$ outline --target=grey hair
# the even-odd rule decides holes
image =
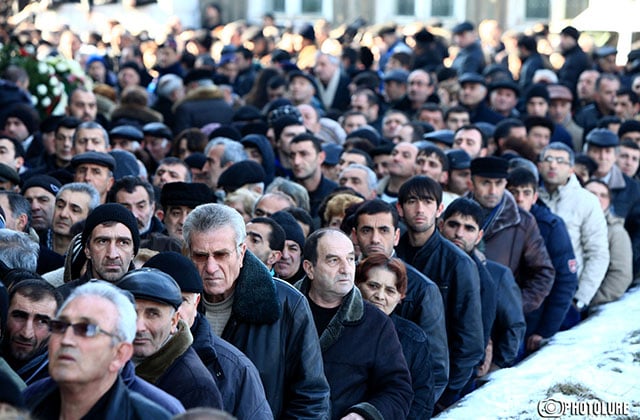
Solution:
[[[136,324],[137,316],[131,296],[117,287],[105,281],[95,280],[77,287],[64,302],[59,309],[56,316],[59,317],[62,312],[68,305],[72,301],[76,298],[86,296],[98,296],[110,301],[116,306],[117,318],[116,329],[113,333],[117,335],[121,340],[128,343],[132,343],[136,334]]]
[[[545,154],[548,150],[564,151],[568,153],[569,157],[570,165],[573,167],[575,163],[575,153],[570,147],[565,144],[561,142],[553,142],[543,148],[539,156],[539,161],[542,161]]]
[[[377,186],[377,177],[374,171],[368,167],[364,165],[356,163],[352,163],[347,166],[343,171],[347,169],[357,169],[364,170],[367,175],[367,185],[370,191],[375,191]],[[340,175],[342,175],[342,171],[341,173]]]
[[[206,145],[204,153],[207,157],[210,150],[214,147],[220,145],[224,145],[224,151],[220,159],[220,166],[222,167],[228,164],[229,162],[234,163],[242,161],[247,159],[247,155],[243,145],[239,142],[225,137],[216,137],[208,142],[207,147]]]
[[[290,197],[296,206],[301,208],[310,213],[310,200],[308,192],[302,185],[281,177],[276,177],[269,185],[265,193],[271,193],[280,192]]]
[[[323,56],[327,57],[332,64],[338,66],[340,66],[340,58],[334,55],[330,54],[320,51],[318,51],[316,55],[316,62],[317,60],[317,59]]]
[[[10,269],[19,268],[30,271],[34,273],[36,272],[40,245],[32,240],[26,233],[15,231],[8,229],[0,229],[0,260],[4,262]]]
[[[0,194],[6,195],[9,206],[14,218],[18,217],[24,214],[27,216],[27,222],[24,228],[24,232],[28,232],[31,227],[32,221],[32,213],[31,206],[28,200],[22,195],[15,192],[1,190]]]
[[[89,212],[93,211],[97,207],[100,205],[100,195],[96,189],[91,185],[87,183],[79,182],[74,182],[62,186],[56,195],[57,200],[63,192],[68,190],[74,192],[79,192],[87,194],[90,198],[89,207]]]
[[[74,133],[73,138],[73,144],[74,148],[79,134],[78,133],[80,129],[100,129],[102,133],[103,138],[105,142],[105,146],[108,148],[110,144],[109,135],[105,128],[100,124],[94,121],[86,121],[79,124]]]
[[[167,74],[159,78],[157,86],[157,95],[161,97],[170,98],[171,94],[176,90],[184,87],[183,79],[176,75],[172,74]]]
[[[191,245],[190,239],[193,232],[205,232],[222,228],[228,226],[234,229],[235,235],[235,240],[237,247],[240,247],[245,240],[246,236],[245,222],[242,216],[234,209],[223,204],[210,203],[197,206],[186,218],[183,228],[183,236],[186,246],[190,251]]]

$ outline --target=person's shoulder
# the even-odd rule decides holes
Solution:
[[[127,389],[131,403],[136,415],[135,415],[130,418],[139,419],[171,419],[172,415],[167,410],[151,400],[136,392]]]
[[[414,342],[425,343],[428,339],[426,333],[415,323],[400,316],[392,314],[391,319],[395,326],[397,333],[399,337],[404,337]]]
[[[218,358],[227,360],[238,368],[243,367],[245,368],[249,366],[255,368],[255,367],[249,358],[241,351],[233,345],[227,341],[216,335],[214,335],[213,340],[213,345],[217,354]]]

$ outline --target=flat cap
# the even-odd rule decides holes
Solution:
[[[155,255],[145,263],[143,267],[157,269],[171,276],[176,281],[179,286],[181,291],[187,293],[203,293],[203,285],[201,277],[193,262],[179,253],[171,251],[166,251]]]
[[[116,165],[116,161],[110,154],[101,152],[90,151],[74,156],[71,161],[71,167],[75,169],[82,164],[88,164],[86,163],[94,164],[106,167],[111,171],[114,171]]]
[[[453,27],[452,32],[454,34],[458,34],[469,31],[474,31],[475,27],[473,23],[469,21],[465,21],[458,24]]]
[[[294,70],[289,73],[288,77],[289,81],[293,81],[296,77],[301,77],[309,81],[317,92],[318,91],[317,87],[316,82],[313,77],[308,73],[298,70]]]
[[[547,89],[549,94],[549,100],[560,100],[573,101],[573,97],[572,93],[569,88],[563,85],[557,84],[550,84],[552,85],[547,85]]]
[[[115,284],[120,288],[129,292],[137,299],[148,300],[171,306],[177,310],[182,301],[181,289],[175,280],[168,274],[154,268],[141,268],[128,272]]]
[[[199,205],[209,203],[215,203],[216,201],[214,194],[205,184],[197,183],[172,182],[164,185],[161,192],[160,199],[161,205],[166,209],[167,206],[186,206],[191,208],[195,208]]]
[[[594,55],[597,58],[603,58],[608,56],[617,54],[617,50],[614,46],[605,45],[595,50]]]
[[[477,73],[470,72],[466,72],[461,75],[458,79],[458,80],[461,86],[462,85],[466,83],[477,83],[485,85],[487,83],[486,82],[483,76]]]
[[[5,164],[0,164],[0,180],[3,180],[4,182],[8,181],[17,186],[20,182],[20,178],[16,170]]]
[[[384,82],[393,81],[400,83],[407,83],[409,74],[409,72],[403,69],[394,69],[385,73],[382,78]]]
[[[338,165],[340,156],[343,150],[342,146],[332,143],[327,143],[322,146],[322,148],[325,153],[325,157],[324,164],[330,166]]]
[[[452,149],[445,152],[449,163],[449,170],[460,170],[469,169],[471,164],[471,159],[468,153],[461,149]]]
[[[489,92],[498,89],[507,89],[512,90],[518,97],[520,94],[520,89],[517,83],[512,80],[508,79],[501,79],[491,83],[489,86]]]
[[[619,144],[619,139],[617,135],[610,130],[603,128],[597,128],[590,131],[587,135],[585,139],[587,143],[594,146],[603,148],[607,147],[617,147]]]
[[[222,172],[218,180],[218,187],[223,189],[227,192],[232,192],[247,184],[265,182],[266,175],[262,166],[256,162],[251,160],[246,160],[244,161],[236,162]]]
[[[454,135],[454,131],[446,129],[438,130],[427,133],[423,135],[422,139],[436,143],[442,143],[450,147],[453,145]]]
[[[362,138],[367,140],[372,143],[372,145],[376,146],[380,145],[381,141],[381,137],[377,131],[373,129],[365,128],[360,128],[353,131],[346,136],[346,139],[355,138]]]
[[[501,178],[507,178],[508,174],[508,161],[502,158],[490,156],[492,157],[485,157],[473,159],[470,166],[471,170],[471,174],[488,178],[492,178],[496,179]]]
[[[144,125],[142,131],[144,135],[161,138],[170,139],[173,137],[172,131],[170,130],[168,126],[162,123],[158,122],[151,122]]]
[[[144,137],[143,132],[138,128],[134,126],[130,125],[121,125],[112,129],[109,133],[111,139],[115,138],[126,139],[133,141],[142,141]]]

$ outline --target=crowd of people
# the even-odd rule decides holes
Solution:
[[[615,66],[616,49],[607,46],[584,52],[579,31],[568,25],[557,35],[560,55],[551,51],[548,30],[501,36],[494,21],[462,22],[452,28],[450,41],[437,29],[425,27],[408,36],[395,26],[381,26],[374,35],[359,20],[331,38],[328,24],[281,30],[268,15],[260,27],[219,23],[220,8],[210,4],[201,30],[183,30],[175,21],[162,41],[131,33],[114,21],[110,32],[82,38],[68,29],[49,35],[28,27],[3,27],[2,43],[79,61],[94,83],[70,91],[64,114],[40,117],[29,94],[29,72],[16,65],[5,66],[0,83],[0,254],[1,407],[35,418],[227,418],[426,419],[441,412],[484,383],[488,373],[514,365],[546,344],[559,331],[574,327],[602,305],[620,298],[640,275],[640,52],[632,51],[624,68]]]

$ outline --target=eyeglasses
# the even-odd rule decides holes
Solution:
[[[117,340],[121,339],[115,334],[102,329],[97,325],[85,322],[81,322],[73,324],[60,320],[49,320],[49,331],[54,334],[64,334],[70,326],[76,336],[88,338],[94,337],[101,333]]]
[[[547,156],[542,159],[542,162],[546,163],[550,163],[555,162],[560,165],[565,165],[563,164],[569,165],[570,161],[562,157],[559,157]]]

